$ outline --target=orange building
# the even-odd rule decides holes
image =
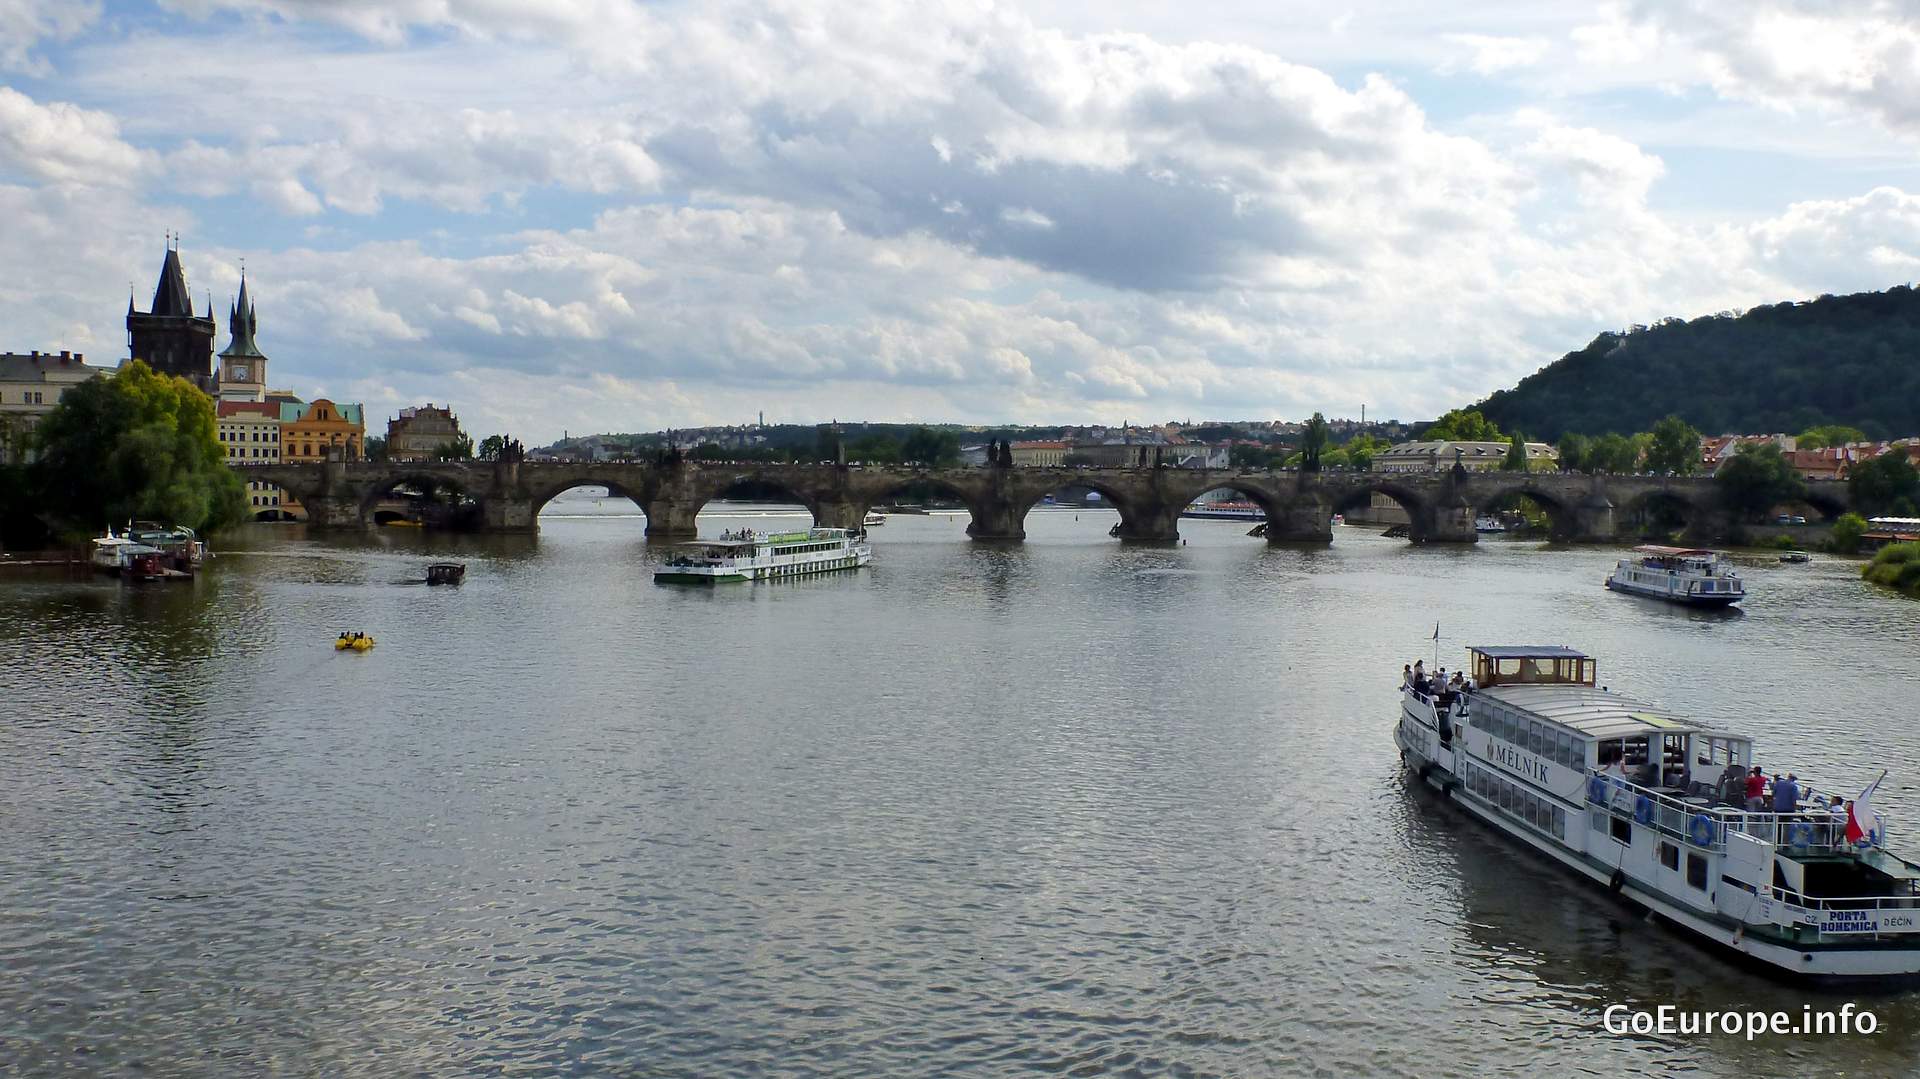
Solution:
[[[337,405],[329,399],[319,398],[309,404],[286,403],[281,405],[281,460],[292,464],[326,460],[331,449],[340,448],[348,462],[364,458],[364,427],[362,406],[356,403]]]

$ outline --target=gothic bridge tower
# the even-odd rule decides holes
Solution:
[[[214,393],[213,368],[213,347],[216,328],[210,301],[205,317],[194,314],[175,240],[169,242],[149,312],[136,312],[130,296],[127,320],[130,358],[143,360],[158,372],[181,376],[210,394]]]

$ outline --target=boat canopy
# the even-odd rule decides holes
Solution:
[[[1583,653],[1563,646],[1473,646],[1468,649],[1473,661],[1472,677],[1476,688],[1518,684],[1549,684],[1593,686],[1596,682],[1597,662]]]
[[[1749,738],[1698,725],[1642,702],[1590,686],[1533,684],[1499,686],[1483,692],[1494,700],[1597,740],[1680,734],[1708,735],[1729,741],[1751,743]]]

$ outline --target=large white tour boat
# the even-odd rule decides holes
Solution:
[[[1405,685],[1395,737],[1406,766],[1465,811],[1531,849],[1684,929],[1784,973],[1834,980],[1909,978],[1920,974],[1920,867],[1885,850],[1885,823],[1869,805],[1877,781],[1833,806],[1835,790],[1799,785],[1761,792],[1760,808],[1749,808],[1747,780],[1759,785],[1750,738],[1689,722],[1657,707],[1596,687],[1596,660],[1564,647],[1478,647],[1470,649],[1472,680],[1463,692]]]
[[[1262,521],[1266,520],[1266,511],[1253,501],[1228,499],[1215,501],[1197,501],[1189,504],[1180,514],[1182,518]]]
[[[861,568],[871,563],[872,548],[844,528],[813,528],[791,532],[769,533],[747,529],[724,533],[719,539],[697,541],[681,545],[674,554],[654,571],[656,582],[705,584],[786,578]]]
[[[1652,545],[1634,547],[1634,558],[1620,559],[1604,583],[1609,589],[1685,605],[1722,607],[1738,602],[1745,596],[1743,583],[1723,554],[1710,550]]]

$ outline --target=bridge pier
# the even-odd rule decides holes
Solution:
[[[1133,506],[1133,513],[1122,512],[1119,537],[1123,542],[1163,544],[1173,544],[1179,541],[1178,523],[1181,507],[1161,504],[1149,507]]]
[[[1426,528],[1415,534],[1410,528],[1410,536],[1420,543],[1478,543],[1478,533],[1475,527],[1475,510],[1456,489],[1436,502],[1430,511],[1431,515]]]
[[[1011,543],[1024,541],[1024,518],[1029,507],[1019,504],[1015,499],[1002,496],[980,503],[968,504],[970,519],[966,532],[969,537],[978,541]]]
[[[1289,502],[1270,512],[1266,537],[1268,545],[1331,544],[1333,539],[1330,504],[1316,497],[1308,497]]]
[[[1595,490],[1588,500],[1576,507],[1573,514],[1572,531],[1565,539],[1571,542],[1592,543],[1604,543],[1613,541],[1617,534],[1614,506],[1601,490]]]
[[[300,501],[307,513],[308,528],[324,530],[363,530],[370,527],[370,520],[362,513],[360,500],[350,493],[345,495],[325,493]]]
[[[487,532],[522,533],[532,533],[537,531],[537,516],[531,500],[501,493],[487,497],[483,502],[481,518],[483,530]]]
[[[645,534],[649,540],[679,541],[696,538],[697,534],[697,517],[698,507],[690,502],[669,495],[648,500],[645,504],[646,523]]]
[[[816,526],[833,528],[856,529],[862,527],[867,507],[843,500],[818,503],[811,508]]]

